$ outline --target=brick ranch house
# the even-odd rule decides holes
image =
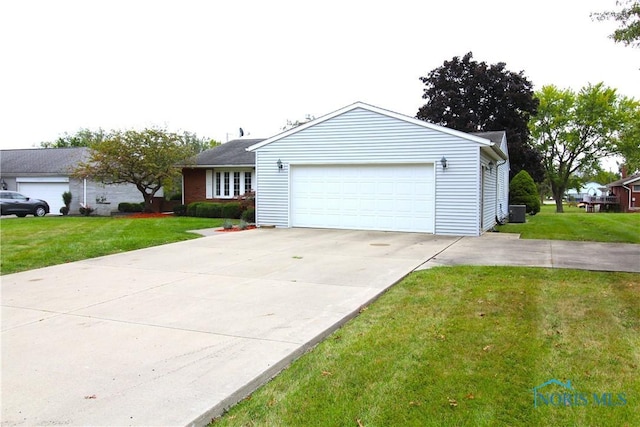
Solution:
[[[187,205],[194,202],[206,201],[215,202],[229,201],[255,190],[256,179],[255,174],[255,153],[246,151],[246,148],[263,141],[263,139],[236,139],[207,150],[197,155],[193,164],[182,168],[183,182],[183,203]]]
[[[612,194],[617,197],[621,212],[640,212],[640,172],[627,177],[624,168],[623,170],[623,177],[619,180],[606,184]]]

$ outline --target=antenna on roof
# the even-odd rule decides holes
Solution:
[[[243,137],[244,136],[244,132],[242,128],[239,128],[239,137]]]

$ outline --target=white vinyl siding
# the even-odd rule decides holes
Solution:
[[[482,192],[482,230],[487,231],[497,224],[495,219],[497,214],[496,208],[497,204],[497,177],[496,162],[493,160],[483,155],[482,158],[481,174]],[[488,164],[492,162],[491,166]]]
[[[418,164],[435,163],[435,206],[434,233],[439,234],[462,235],[479,235],[479,192],[480,154],[479,143],[446,133],[361,108],[356,108],[256,149],[257,189],[257,221],[259,225],[292,226],[290,218],[290,166],[305,165],[375,164],[379,165]],[[449,165],[444,172],[439,161],[445,155]],[[279,170],[276,163],[280,159],[283,163],[283,169]]]

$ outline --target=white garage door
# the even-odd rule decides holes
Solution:
[[[62,200],[62,193],[69,190],[69,186],[68,182],[17,182],[17,191],[28,197],[39,199],[46,201],[50,207],[50,213],[55,214],[59,214],[60,208],[65,205]]]
[[[345,165],[299,166],[291,165],[291,224],[295,227],[307,227],[422,232],[434,233],[434,171],[432,163],[418,165]]]

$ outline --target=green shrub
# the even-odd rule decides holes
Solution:
[[[255,223],[255,208],[247,208],[246,210],[242,212],[241,217],[241,219],[247,222],[248,223]]]
[[[186,215],[191,217],[195,217],[196,215],[196,211],[198,206],[204,202],[193,202],[187,205]]]
[[[233,222],[229,219],[225,219],[223,223],[223,229],[228,230],[232,229],[233,227]]]
[[[242,211],[241,207],[239,202],[230,202],[228,203],[224,203],[222,209],[222,213],[221,217],[235,219],[239,219],[241,215]]]
[[[206,218],[221,218],[222,212],[222,205],[219,203],[200,203],[196,208],[196,216]]]
[[[540,201],[536,186],[530,175],[524,169],[514,176],[509,185],[509,203],[512,205],[526,205],[526,209],[527,213],[534,215],[540,211]]]
[[[144,208],[144,202],[140,203],[124,202],[122,202],[118,204],[118,211],[124,213],[132,213],[143,212]]]
[[[173,211],[174,215],[177,216],[186,216],[187,212],[187,206],[182,204],[174,206]]]
[[[171,201],[182,201],[182,193],[176,193],[172,195],[171,196],[169,199]]]

